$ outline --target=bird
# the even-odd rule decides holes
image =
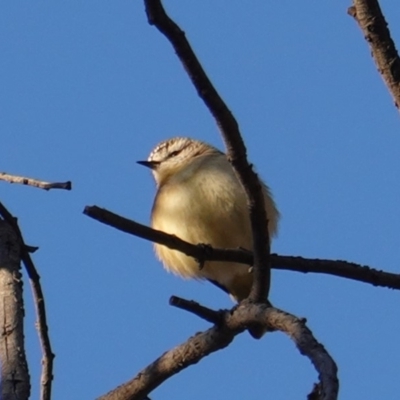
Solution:
[[[152,228],[171,234],[193,244],[203,244],[218,248],[240,248],[252,251],[252,232],[245,192],[226,155],[215,147],[204,142],[186,137],[174,137],[158,144],[151,152],[147,161],[138,161],[139,164],[151,169],[156,183],[157,189],[151,213],[151,224]],[[160,244],[154,243],[157,256],[167,270],[183,278],[209,281],[230,295],[234,301],[240,302],[249,296],[253,279],[250,266],[234,262],[206,261],[200,266],[198,260]],[[269,188],[261,181],[268,222],[268,230],[270,239],[276,235],[280,215]]]

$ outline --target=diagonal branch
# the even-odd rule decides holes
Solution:
[[[52,351],[50,339],[48,333],[48,329],[44,297],[40,282],[40,277],[32,260],[28,251],[30,247],[25,245],[22,234],[18,225],[16,218],[12,216],[2,203],[0,203],[0,214],[14,229],[21,243],[21,257],[29,277],[32,289],[37,317],[37,328],[42,349],[43,355],[42,360],[41,391],[40,400],[50,400],[51,398],[52,383],[53,377],[53,361],[55,356]]]
[[[394,43],[391,37],[387,23],[379,5],[378,0],[353,0],[353,6],[348,9],[348,14],[352,16],[358,23],[364,35],[366,40],[369,44],[377,67],[394,99],[396,107],[400,110],[400,59]]]
[[[270,253],[267,215],[265,210],[263,193],[258,177],[247,160],[246,149],[239,130],[238,124],[231,112],[212,84],[192,49],[184,33],[179,27],[166,13],[160,0],[145,0],[146,11],[149,23],[156,26],[159,31],[165,35],[172,45],[178,57],[182,63],[198,94],[214,117],[223,137],[227,150],[227,156],[246,193],[252,230],[254,258],[254,276],[253,285],[249,297],[254,301],[266,301],[269,292],[270,282]]]
[[[253,261],[252,253],[245,250],[237,249],[219,249],[208,246],[191,244],[175,236],[154,229],[122,217],[107,210],[94,206],[87,206],[84,210],[84,214],[103,223],[125,232],[156,243],[164,245],[170,248],[181,252],[198,260],[200,264],[206,260],[215,261],[229,261],[252,265]],[[282,270],[288,270],[306,273],[318,273],[332,275],[355,280],[377,286],[390,288],[400,290],[400,274],[395,274],[374,269],[367,266],[362,266],[358,264],[345,261],[337,260],[309,259],[300,257],[271,254],[271,258],[272,268]]]
[[[159,386],[165,381],[182,370],[198,362],[203,358],[210,354],[226,347],[231,343],[234,338],[234,334],[228,331],[213,327],[202,333],[198,333],[180,345],[166,352],[159,358],[139,372],[137,376],[108,393],[98,398],[97,400],[141,400],[153,390]]]
[[[24,177],[20,176],[12,175],[2,172],[0,175],[0,180],[6,181],[10,183],[16,183],[35,187],[40,188],[45,190],[56,189],[72,190],[72,185],[71,181],[63,182],[49,182],[41,181],[31,178]]]
[[[192,313],[205,320],[216,325],[221,324],[222,313],[219,311],[215,311],[209,308],[205,307],[194,301],[189,301],[179,297],[175,296],[171,296],[170,301],[170,305]]]
[[[301,353],[309,358],[319,374],[321,393],[321,400],[337,400],[338,387],[337,370],[336,364],[325,349],[314,337],[312,333],[305,325],[305,321],[283,311],[268,306],[264,304],[254,304],[245,301],[231,310],[220,312],[223,317],[219,326],[215,326],[190,338],[184,343],[168,351],[137,374],[138,375],[97,400],[137,400],[142,399],[167,379],[212,353],[227,347],[233,340],[235,336],[245,330],[247,326],[255,323],[263,325],[271,331],[276,330],[282,331],[292,339]]]

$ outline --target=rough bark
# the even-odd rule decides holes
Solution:
[[[386,84],[393,97],[396,107],[400,110],[400,59],[394,41],[392,40],[388,25],[382,12],[378,0],[353,0],[353,6],[348,9],[348,14],[352,16],[358,23],[370,48],[378,70]]]
[[[0,322],[1,326],[0,349],[1,376],[0,395],[1,400],[24,400],[29,398],[30,394],[30,379],[25,355],[24,344],[23,322],[24,314],[22,291],[22,284],[20,268],[20,242],[17,235],[11,226],[5,221],[0,219]]]

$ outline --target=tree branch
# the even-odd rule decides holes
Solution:
[[[247,160],[246,148],[241,136],[237,122],[229,109],[212,84],[197,58],[183,32],[179,27],[166,13],[160,0],[145,0],[146,13],[150,24],[156,26],[159,31],[165,35],[172,45],[178,57],[182,63],[198,94],[214,117],[219,128],[226,146],[228,158],[245,191],[247,198],[253,238],[254,266],[254,276],[252,288],[249,297],[256,302],[265,302],[268,296],[270,284],[270,252],[267,215],[265,210],[263,193],[258,177]]]
[[[87,206],[84,210],[84,214],[98,221],[130,234],[168,247],[181,252],[198,260],[200,264],[207,260],[214,261],[227,261],[241,263],[248,265],[253,265],[253,259],[252,253],[241,249],[219,249],[208,246],[191,244],[175,236],[162,232],[122,217],[105,209],[100,208],[96,206]],[[305,273],[318,273],[332,275],[371,284],[375,286],[385,287],[400,290],[400,274],[395,274],[374,269],[367,266],[362,266],[358,264],[339,260],[310,259],[299,257],[271,254],[271,258],[272,268],[282,270],[288,270]]]
[[[16,183],[35,187],[40,188],[45,190],[56,189],[72,190],[72,185],[71,181],[63,182],[53,182],[53,183],[41,181],[31,178],[24,177],[13,175],[8,174],[3,172],[4,173],[0,173],[0,180],[6,181],[10,183]]]
[[[51,343],[49,338],[44,296],[41,288],[40,277],[32,260],[29,253],[29,246],[25,245],[21,231],[17,223],[17,219],[11,215],[2,203],[0,203],[0,214],[13,228],[16,233],[21,244],[21,257],[29,277],[33,294],[35,307],[37,316],[37,328],[43,354],[42,361],[41,388],[40,400],[50,400],[51,398],[52,383],[53,377],[53,361],[55,356],[51,348]]]
[[[336,364],[320,343],[314,338],[312,332],[305,326],[305,321],[282,311],[263,304],[256,304],[245,301],[238,306],[226,311],[219,311],[223,317],[220,325],[213,327],[190,338],[184,343],[167,352],[140,372],[131,380],[123,384],[97,400],[137,400],[142,399],[167,379],[199,361],[204,357],[228,346],[236,335],[244,331],[247,326],[254,324],[262,325],[270,330],[278,330],[287,334],[294,342],[301,353],[310,359],[319,374],[321,391],[323,400],[337,400],[338,385]]]
[[[358,23],[363,33],[366,40],[369,44],[377,67],[394,99],[396,107],[400,109],[400,59],[394,43],[391,37],[387,22],[386,21],[379,5],[378,0],[353,0],[353,6],[348,9],[348,14],[352,16]]]
[[[233,312],[229,312],[225,314],[227,318],[226,323],[228,328],[234,329],[238,326],[248,326],[255,323],[265,326],[270,331],[278,330],[286,334],[291,338],[302,355],[308,357],[319,374],[320,400],[337,399],[339,387],[339,382],[337,376],[337,368],[336,364],[322,344],[315,339],[312,332],[306,325],[306,319],[300,319],[293,315],[273,307],[261,304],[253,304],[245,300]]]
[[[169,378],[184,369],[196,363],[209,354],[227,347],[231,343],[234,338],[234,333],[214,327],[206,331],[195,335],[182,344],[168,351],[148,366],[142,370],[131,380],[119,386],[110,392],[98,398],[98,400],[140,400]]]
[[[0,345],[1,374],[0,399],[15,399],[28,400],[30,393],[30,378],[25,354],[23,321],[24,317],[22,286],[20,267],[20,249],[21,245],[17,234],[10,223],[0,218],[0,291],[1,295],[0,302],[0,322],[1,326]]]
[[[331,275],[371,284],[371,285],[393,289],[400,290],[400,274],[391,273],[347,261],[339,260],[315,259],[311,259],[299,257],[278,255],[272,254],[272,269],[288,270],[306,273],[315,273]]]
[[[222,315],[220,311],[215,311],[209,308],[205,307],[194,301],[189,301],[182,298],[176,296],[172,296],[169,301],[170,305],[192,313],[201,318],[205,320],[218,326],[221,322]]]

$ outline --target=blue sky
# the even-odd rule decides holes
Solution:
[[[199,301],[213,308],[231,307],[230,298],[210,284],[184,281],[165,272],[154,256],[151,244],[101,224],[81,214],[84,206],[95,204],[147,224],[155,189],[150,173],[134,161],[145,159],[153,146],[161,140],[177,135],[191,136],[224,147],[214,122],[193,89],[169,43],[155,28],[148,26],[142,1],[9,1],[0,3],[0,117],[2,137],[1,171],[54,181],[73,180],[73,191],[46,191],[1,182],[1,201],[18,217],[28,244],[41,246],[34,259],[42,277],[55,359],[54,399],[93,399],[134,376],[141,368],[194,333],[209,327],[206,322],[167,305],[172,294]],[[399,273],[400,118],[370,56],[370,52],[356,23],[346,13],[350,1],[322,2],[209,1],[190,2],[164,1],[166,8],[186,32],[206,71],[238,119],[251,161],[271,187],[282,215],[279,237],[273,243],[274,253],[347,260]],[[399,311],[399,293],[329,276],[306,275],[290,272],[273,272],[271,299],[276,306],[305,318],[318,339],[327,347],[339,366],[342,399],[395,399],[400,389]],[[268,397],[275,400],[304,399],[318,377],[308,359],[300,355],[286,336],[275,332],[256,342],[245,332],[229,348],[212,355],[167,382],[151,394],[151,399],[236,399]],[[35,330],[29,283],[25,283],[26,341],[33,387],[32,398],[37,398],[41,355]],[[396,0],[381,2],[394,38],[400,47],[400,10]]]

